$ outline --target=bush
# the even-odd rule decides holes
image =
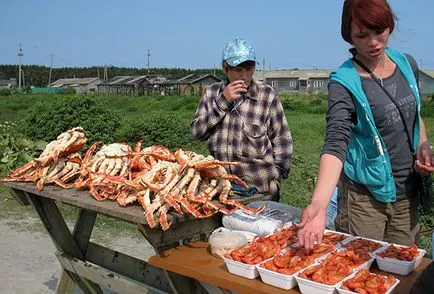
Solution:
[[[64,89],[63,94],[69,95],[74,94],[76,94],[76,90],[74,88],[68,87]]]
[[[46,143],[42,141],[32,141],[27,139],[20,133],[18,125],[11,122],[7,121],[0,123],[0,176],[6,176],[9,170],[16,168],[28,162],[38,155],[45,147]]]
[[[10,96],[12,92],[11,89],[7,88],[0,88],[0,96]]]
[[[63,98],[60,96],[54,97],[50,95],[50,99],[36,104],[24,121],[23,126],[28,137],[35,140],[38,139],[46,141],[52,141],[61,133],[78,126],[82,127],[86,130],[89,142],[100,141],[112,143],[114,139],[114,135],[120,125],[120,116],[114,111],[110,111],[102,101],[83,96],[76,96]]]
[[[192,140],[189,128],[191,120],[191,117],[187,115],[181,115],[175,112],[155,111],[139,118],[131,119],[125,122],[124,127],[120,129],[116,137],[118,142],[127,142],[133,145],[139,140],[143,140],[143,146],[159,145],[163,145],[173,150],[177,147],[180,147],[186,150],[192,150],[196,152],[206,153],[205,143]]]

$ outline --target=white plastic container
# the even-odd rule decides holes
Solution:
[[[295,277],[298,272],[295,272],[295,273],[291,275],[287,275],[276,272],[262,267],[258,263],[257,268],[257,269],[262,280],[265,284],[267,284],[280,288],[287,290],[294,288],[297,284]]]
[[[317,262],[325,258],[333,252],[339,249],[338,247],[334,246],[333,247],[332,251],[326,252],[320,255],[315,258],[315,262]],[[293,249],[297,249],[300,248],[300,244],[298,242],[288,247],[287,247],[281,250],[281,253],[284,253],[288,251]]]
[[[229,254],[232,250],[240,248],[247,244],[247,238],[242,234],[237,232],[227,231],[220,231],[218,232],[214,232],[209,238],[209,242],[211,246],[211,252],[214,256],[222,258],[227,254]]]
[[[299,273],[305,270],[310,267],[314,266],[319,264],[316,263],[304,269],[298,273],[295,277],[301,293],[312,294],[333,294],[338,293],[337,289],[341,284],[343,280],[339,282],[334,285],[329,285],[323,284],[306,279],[299,276]]]
[[[345,237],[342,241],[337,243],[338,244],[334,244],[335,246],[339,246],[339,243],[342,243],[349,240],[349,239],[354,237],[353,235],[344,233],[331,230],[327,229],[326,230],[325,228],[324,233],[333,233],[341,235],[344,235]]]
[[[381,251],[389,245],[389,243],[387,242],[371,239],[357,236],[356,236],[354,236],[354,237],[346,239],[343,243],[342,241],[342,246],[340,246],[344,249],[348,249],[343,245],[347,244],[352,241],[358,239],[368,240],[371,241],[381,244],[382,246],[375,250],[371,252],[368,253],[373,254],[374,254],[377,252]]]
[[[368,254],[372,257],[365,262],[358,266],[354,268],[353,267],[353,272],[360,271],[358,270],[365,269],[369,269],[375,259],[375,258],[372,254]],[[326,255],[318,259],[317,261],[320,263],[328,257],[328,256],[332,254],[331,252]],[[342,248],[338,248],[337,252],[339,252],[347,250],[348,249]]]
[[[350,276],[344,279],[337,289],[337,291],[341,294],[357,294],[357,292],[355,292],[347,290],[342,289],[341,287],[345,281],[354,277],[356,273],[355,273]],[[392,293],[392,292],[396,286],[400,283],[400,280],[395,277],[396,281],[395,282],[384,294],[388,294]]]
[[[229,272],[236,275],[244,277],[248,279],[254,279],[259,276],[259,273],[257,269],[256,265],[245,264],[245,263],[240,262],[224,257],[223,257]]]
[[[422,249],[418,249],[419,254],[414,260],[410,261],[404,261],[392,258],[387,258],[389,257],[384,258],[375,254],[375,258],[377,262],[379,269],[392,273],[403,275],[407,275],[413,271],[413,270],[420,265],[422,259],[426,252],[426,250]],[[394,246],[401,247],[407,247],[402,245],[393,244]],[[387,249],[387,246],[380,251],[375,252],[379,253]]]
[[[297,284],[295,278],[299,271],[293,273],[293,274],[289,275],[280,273],[261,267],[262,264],[270,260],[273,260],[274,257],[257,264],[257,269],[261,278],[264,283],[280,288],[287,290],[294,288]],[[281,250],[280,255],[290,250],[300,246],[298,245],[294,246],[286,247],[285,249]],[[300,270],[301,271],[310,266],[309,265],[304,268]],[[317,264],[316,262],[313,264]]]

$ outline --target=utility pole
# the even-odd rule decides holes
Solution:
[[[216,67],[214,63],[213,71],[213,75],[216,76]]]
[[[49,72],[48,87],[51,83],[52,70],[53,54],[51,54],[51,55],[50,68]]]
[[[108,81],[107,66],[108,65],[105,65],[104,70],[103,81],[106,82]]]
[[[21,59],[24,54],[23,53],[22,46],[21,48],[21,43],[19,43],[19,50],[17,55],[19,56],[19,84],[18,82],[19,86],[19,91],[21,91],[21,77],[22,73],[21,66],[22,61]]]
[[[262,64],[263,66],[262,72],[263,78],[262,76],[262,80],[265,84],[265,58],[264,56]]]
[[[150,72],[150,55],[151,57],[150,49],[148,49],[147,54],[147,74],[149,78]]]

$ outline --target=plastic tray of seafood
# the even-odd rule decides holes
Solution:
[[[323,239],[323,243],[329,244],[336,245],[340,244],[348,240],[353,237],[353,235],[335,231],[326,229],[324,230]]]
[[[238,249],[233,250],[228,254],[224,256],[224,260],[227,266],[229,272],[241,276],[251,279],[258,277],[259,273],[256,267],[256,265],[279,254],[282,248],[288,246],[287,242],[289,239],[289,235],[293,234],[293,229],[282,229],[266,237],[257,237],[250,243]]]
[[[322,264],[316,263],[299,272],[295,276],[298,285],[301,293],[312,294],[332,294],[337,293],[337,289],[345,278],[353,273],[351,268],[343,266],[339,269],[335,267],[326,269]],[[332,275],[328,274],[332,271]]]
[[[426,252],[426,250],[420,249],[415,245],[409,246],[405,246],[394,244],[390,244],[390,245],[375,253],[375,258],[377,262],[379,269],[389,272],[398,274],[403,275],[407,275],[415,269],[420,264],[422,259]]]
[[[362,237],[356,236],[347,239],[339,246],[345,249],[361,249],[367,251],[368,253],[372,254],[388,246],[390,244],[387,242],[381,241]]]
[[[255,264],[248,264],[230,259],[230,258],[223,257],[224,260],[226,264],[228,271],[233,274],[244,277],[248,279],[254,279],[258,277],[259,273]]]
[[[316,262],[317,259],[337,249],[333,245],[327,244],[322,244],[317,246],[308,254],[303,247],[295,246],[288,247],[282,250],[280,254],[257,265],[257,268],[263,282],[287,290],[295,287],[296,283],[295,276],[299,271]]]
[[[295,279],[295,275],[299,272],[295,272],[292,274],[285,274],[281,273],[261,267],[260,263],[258,266],[257,264],[257,269],[261,278],[262,281],[266,284],[267,284],[280,288],[287,290],[294,288],[297,284],[296,280]]]
[[[357,271],[361,269],[369,269],[375,259],[373,255],[364,250],[358,249],[347,249],[339,248],[337,251],[331,252],[326,256],[317,261],[324,264],[330,264],[331,266],[336,265],[344,264],[350,266],[353,271]]]
[[[368,293],[377,293],[390,294],[394,289],[401,281],[395,277],[391,275],[386,276],[373,273],[369,272],[369,270],[363,269],[351,275],[344,280],[337,288],[338,292],[341,294]]]

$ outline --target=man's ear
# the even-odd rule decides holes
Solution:
[[[228,66],[226,62],[224,60],[222,63],[222,69],[225,74],[229,73],[228,72],[229,67]]]

